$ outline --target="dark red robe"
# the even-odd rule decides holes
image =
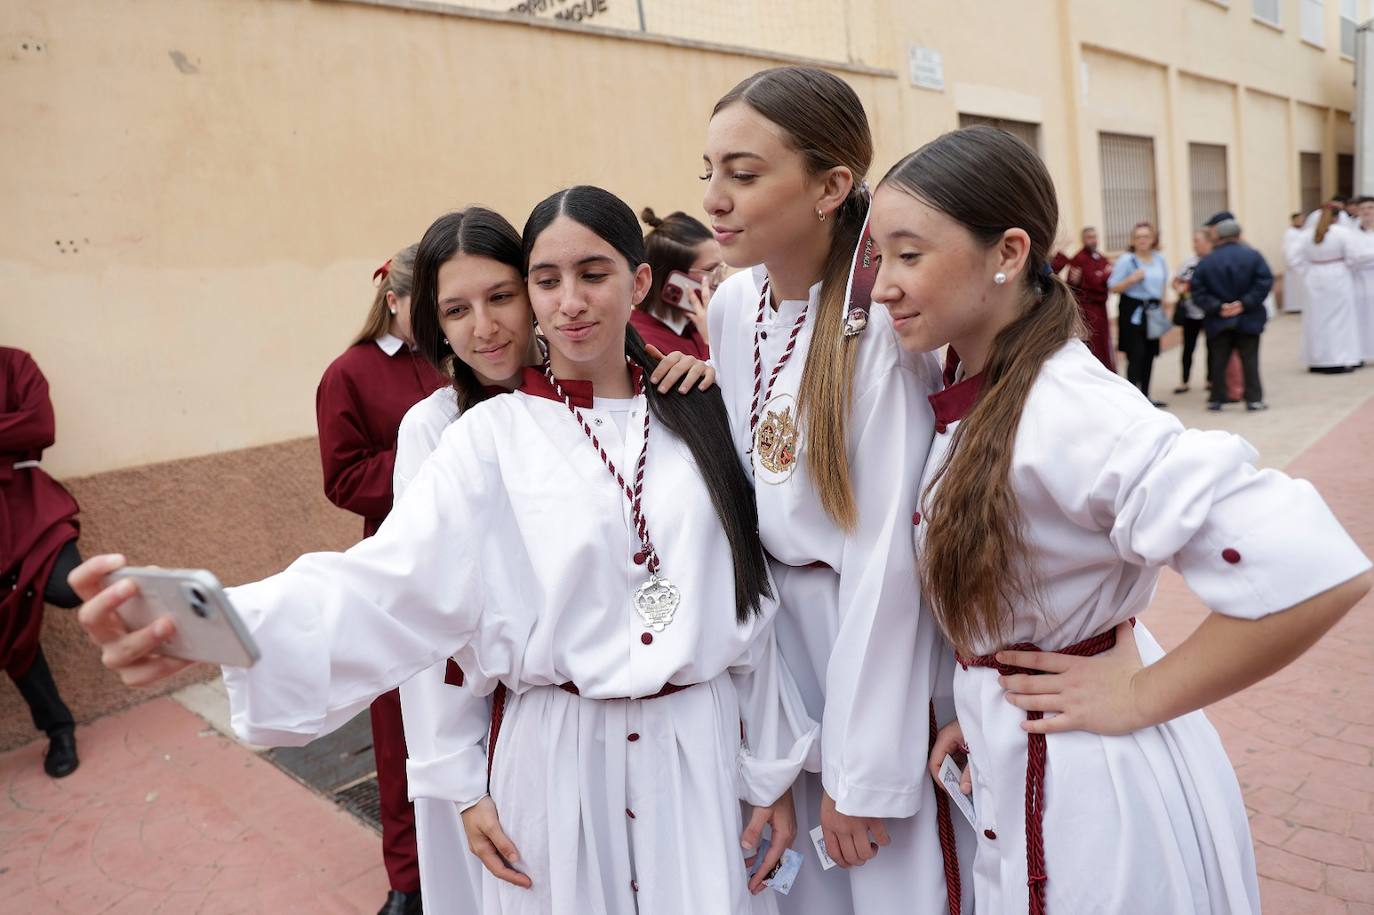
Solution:
[[[364,517],[364,537],[373,535],[393,506],[392,482],[399,426],[408,409],[449,381],[405,345],[389,356],[376,341],[367,341],[351,346],[328,367],[318,387],[316,401],[325,494],[333,504]],[[370,711],[383,831],[384,862],[392,890],[411,893],[420,891],[413,805],[409,802],[405,773],[407,755],[398,690],[391,690],[374,700]]]
[[[37,466],[15,468],[16,464],[39,460],[43,451],[55,443],[55,422],[47,381],[30,355],[22,350],[0,347],[0,667],[15,678],[23,675],[32,664],[38,649],[44,605],[43,590],[62,546],[79,536],[78,505],[68,491]]]
[[[389,512],[393,504],[392,479],[398,430],[405,413],[416,403],[449,382],[422,358],[403,345],[390,357],[375,340],[352,345],[327,368],[317,390],[316,404],[325,493],[333,504],[364,517],[364,537],[373,535]]]
[[[1051,267],[1057,274],[1067,265],[1066,281],[1073,291],[1091,335],[1087,342],[1094,355],[1111,371],[1115,372],[1115,356],[1111,341],[1110,321],[1107,314],[1108,282],[1112,268],[1111,262],[1099,252],[1083,248],[1070,259],[1061,252],[1054,255]]]
[[[630,323],[639,333],[645,343],[656,347],[665,355],[671,352],[683,352],[705,362],[709,357],[708,344],[690,320],[680,334],[660,319],[639,308],[631,311]]]

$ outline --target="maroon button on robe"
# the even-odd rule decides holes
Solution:
[[[0,667],[13,676],[22,676],[32,664],[38,648],[43,614],[43,589],[63,545],[78,537],[77,504],[69,492],[37,466],[15,469],[14,464],[40,460],[42,451],[55,442],[55,422],[47,381],[30,355],[22,350],[0,347]]]

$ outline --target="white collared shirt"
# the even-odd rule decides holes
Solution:
[[[394,356],[405,344],[404,340],[388,332],[376,338],[375,341],[380,348],[389,356]]]

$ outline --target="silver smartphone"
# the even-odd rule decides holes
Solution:
[[[106,585],[128,578],[138,583],[139,593],[119,607],[118,613],[131,630],[145,627],[163,616],[171,616],[176,626],[176,635],[161,648],[161,654],[187,660],[243,667],[249,667],[261,657],[260,652],[229,600],[217,578],[204,569],[167,569],[156,567],[126,567],[107,575]]]

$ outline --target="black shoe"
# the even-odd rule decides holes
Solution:
[[[1207,410],[1210,412],[1221,412],[1223,405],[1221,402],[1217,402],[1213,401],[1208,403]]]
[[[1248,402],[1245,409],[1249,412],[1263,411],[1268,409],[1268,405],[1263,402]]]
[[[48,749],[45,754],[43,764],[45,773],[53,778],[61,778],[73,773],[79,766],[74,730],[64,730],[50,736]]]
[[[386,901],[377,915],[422,915],[423,909],[420,891],[409,893],[392,890],[388,894]]]
[[[1154,407],[1162,409],[1166,407],[1168,403],[1152,399],[1151,402]]]

